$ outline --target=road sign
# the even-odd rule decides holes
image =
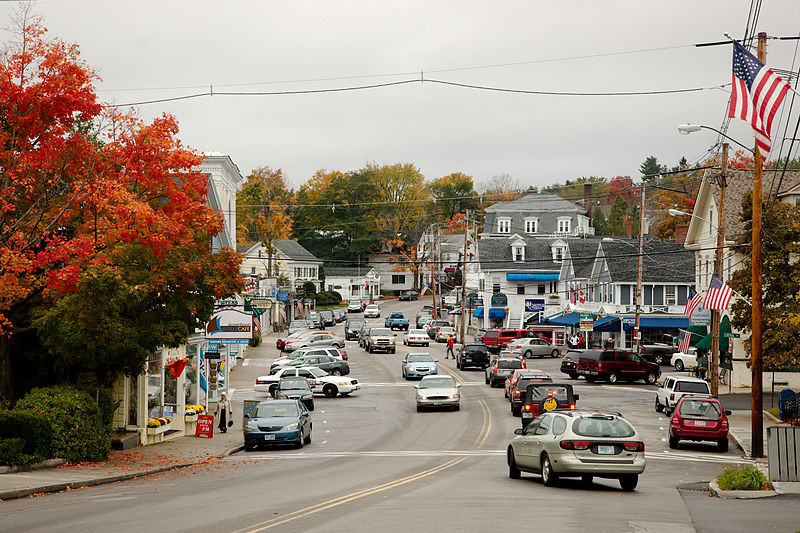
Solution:
[[[278,291],[276,297],[277,301],[288,301],[289,299],[289,292],[287,291]]]
[[[272,299],[268,298],[260,297],[255,297],[250,300],[250,304],[253,309],[258,310],[264,310],[272,308],[273,303]]]
[[[723,333],[722,337],[723,336],[725,338],[740,338],[740,334],[736,333]]]

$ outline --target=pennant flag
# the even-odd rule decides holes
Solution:
[[[685,308],[684,315],[688,317],[691,317],[693,313],[700,304],[702,300],[702,296],[698,293],[692,288],[690,288]]]
[[[690,343],[692,335],[691,333],[685,330],[680,330],[680,336],[678,346],[679,352],[684,353],[688,353]]]
[[[757,147],[762,156],[766,161],[771,148],[770,132],[773,119],[790,87],[785,81],[762,63],[739,43],[734,41],[733,48],[732,91],[728,116],[732,118],[739,118],[750,123],[753,128]]]
[[[179,359],[169,364],[166,368],[172,376],[176,378],[180,376],[183,372],[189,361],[188,357],[187,358]]]
[[[721,279],[714,275],[713,275],[703,303],[703,309],[723,310],[727,308],[733,293],[733,291],[727,284],[723,283]]]

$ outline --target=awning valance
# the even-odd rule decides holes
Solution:
[[[483,318],[484,316],[484,308],[482,307],[477,307],[473,312],[473,317],[479,318]]]
[[[557,325],[575,327],[580,321],[580,313],[576,312],[566,313],[565,315],[547,319],[546,322]]]
[[[559,277],[559,273],[541,272],[537,272],[535,273],[507,273],[507,281],[558,281]]]
[[[593,330],[600,332],[617,332],[620,330],[619,317],[613,316],[604,316],[595,321],[594,320]]]
[[[489,315],[488,315],[490,319],[501,319],[505,318],[505,309],[501,308],[490,308],[489,311]]]

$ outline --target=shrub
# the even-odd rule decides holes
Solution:
[[[5,439],[0,439],[0,465],[14,465],[19,464],[21,454],[26,444],[25,440],[21,438],[7,438]]]
[[[722,474],[717,478],[717,482],[721,490],[768,490],[772,489],[772,485],[764,474],[757,468],[751,465],[740,465],[742,466],[728,467],[724,468]]]
[[[256,330],[254,330],[251,338],[249,344],[252,347],[256,347],[260,345],[262,341],[262,337],[260,332]]]
[[[332,302],[334,304],[340,304],[343,300],[342,296],[339,292],[335,291],[328,291],[331,296]]]
[[[34,412],[18,411],[0,411],[0,439],[22,439],[24,446],[20,452],[38,459],[51,457],[52,428],[50,418],[46,415],[40,415]]]
[[[111,436],[110,426],[103,422],[104,414],[92,396],[86,392],[70,386],[61,385],[50,387],[33,389],[15,405],[15,410],[27,410],[46,416],[50,419],[53,431],[52,446],[52,454],[69,462],[90,461],[97,461],[105,459],[109,453]]]

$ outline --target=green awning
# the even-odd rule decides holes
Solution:
[[[724,335],[732,333],[729,323],[729,319],[726,315],[720,322],[720,347],[722,352],[726,352],[727,344],[727,337]],[[710,350],[712,345],[712,334],[710,332],[695,345],[698,350]]]
[[[693,325],[685,330],[691,334],[690,342],[690,346],[694,346],[704,338],[708,334],[707,327],[702,325]],[[677,346],[679,341],[679,336],[675,336],[673,342],[673,344]]]

